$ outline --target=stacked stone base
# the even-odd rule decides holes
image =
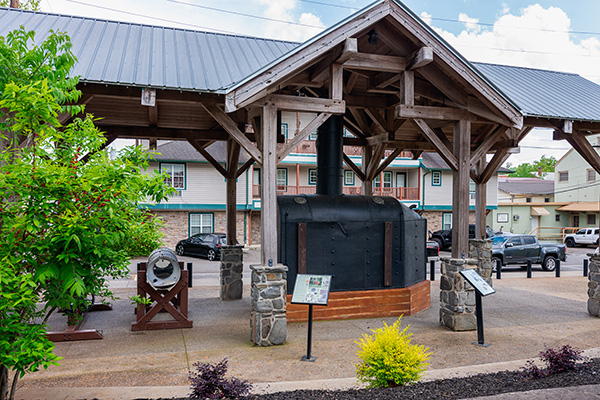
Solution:
[[[279,264],[273,267],[258,265],[251,265],[252,276],[251,291],[251,318],[250,322],[251,330],[251,339],[256,345],[263,346],[280,345],[286,341],[287,333],[286,303],[287,279],[287,267],[283,265]]]
[[[222,246],[221,251],[220,278],[220,300],[234,300],[242,298],[243,290],[242,272],[243,270],[243,245],[234,245],[230,246]]]
[[[588,279],[588,301],[587,305],[589,314],[596,317],[600,317],[600,255],[596,254],[590,254],[590,259]]]
[[[430,307],[430,281],[424,281],[406,288],[360,291],[330,292],[328,306],[313,306],[313,320],[337,320],[384,317],[397,317],[401,315],[412,315]],[[287,317],[289,322],[305,322],[308,318],[308,305],[290,304],[292,295],[288,295]]]
[[[463,331],[476,330],[477,322],[475,312],[475,289],[461,276],[460,271],[468,269],[475,269],[492,287],[492,279],[491,242],[483,240],[471,240],[469,252],[471,257],[466,259],[442,258],[441,269],[440,294],[440,325],[455,331]]]

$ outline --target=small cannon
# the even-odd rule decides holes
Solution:
[[[153,251],[150,255],[147,263],[138,263],[137,292],[139,298],[152,301],[152,305],[138,304],[136,311],[136,322],[132,323],[132,331],[147,330],[191,328],[194,322],[188,319],[188,285],[190,271],[184,269],[184,262],[179,262],[175,253],[169,248],[160,248]],[[175,320],[150,322],[160,312],[168,312]]]

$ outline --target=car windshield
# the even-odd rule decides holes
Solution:
[[[492,240],[492,245],[499,245],[506,241],[508,238],[509,237],[501,236],[494,236]]]

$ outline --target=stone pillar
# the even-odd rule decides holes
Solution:
[[[488,284],[492,285],[492,264],[491,240],[471,239],[469,243],[469,258],[465,259],[447,258],[441,258],[440,307],[440,325],[456,331],[476,330],[475,299],[475,289],[461,276],[460,271],[467,269],[475,269],[485,279]]]
[[[440,325],[444,326],[454,331],[467,331],[476,329],[475,300],[475,292],[471,285],[465,281],[459,271],[469,269],[477,269],[478,260],[472,259],[441,258],[440,304]]]
[[[481,277],[485,279],[488,284],[492,287],[492,271],[494,264],[492,261],[492,243],[490,240],[480,239],[471,239],[469,242],[469,257],[477,260],[477,271]]]
[[[593,316],[600,317],[600,254],[589,254],[590,258],[588,278],[589,282],[588,283],[588,313]]]
[[[242,272],[243,270],[243,245],[221,246],[220,282],[220,300],[234,300],[242,298],[243,290]]]
[[[286,302],[287,304],[287,267],[281,264],[274,265],[276,266],[251,265],[252,274],[251,293],[251,339],[256,345],[263,346],[280,345],[286,341],[287,333]]]

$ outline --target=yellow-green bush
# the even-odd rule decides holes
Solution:
[[[400,331],[401,316],[393,325],[389,326],[384,322],[384,328],[372,329],[373,335],[364,334],[357,342],[359,349],[357,354],[362,361],[356,365],[357,378],[361,381],[367,383],[368,388],[396,386],[418,381],[428,365],[430,353],[424,346],[411,344],[412,333],[407,333],[410,325]]]

